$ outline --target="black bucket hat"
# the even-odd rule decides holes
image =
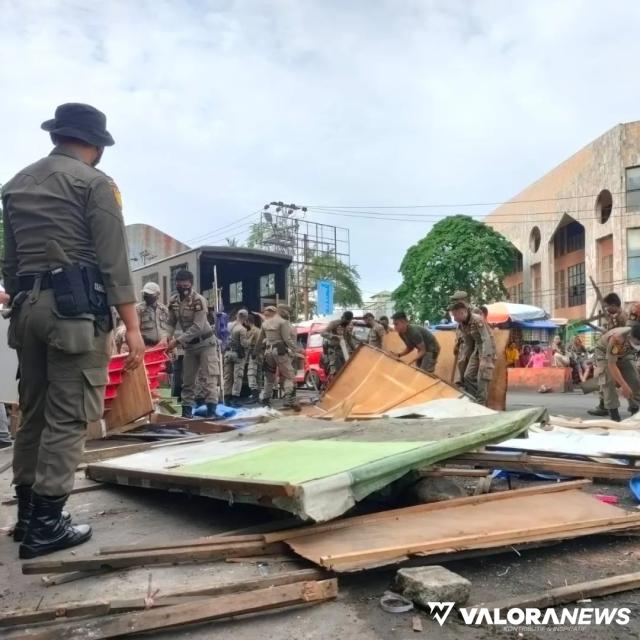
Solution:
[[[42,123],[41,128],[50,133],[79,139],[91,145],[98,147],[113,146],[115,142],[112,136],[106,129],[106,115],[90,105],[78,103],[65,103],[56,108],[54,119],[48,120]]]

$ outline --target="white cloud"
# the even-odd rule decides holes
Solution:
[[[639,118],[633,70],[639,57],[640,3],[631,0],[605,4],[582,0],[534,0],[515,3],[504,0],[362,0],[194,1],[140,0],[80,1],[4,0],[0,17],[0,61],[2,144],[0,182],[47,150],[46,136],[37,128],[61,101],[87,101],[106,111],[117,145],[105,155],[103,169],[115,177],[124,195],[127,220],[150,222],[186,241],[248,214],[274,198],[305,204],[354,205],[486,201],[504,200],[615,123]],[[393,287],[399,280],[396,271],[405,249],[427,231],[431,218],[415,223],[394,223],[314,214],[314,219],[351,227],[352,261],[359,265],[367,292]]]

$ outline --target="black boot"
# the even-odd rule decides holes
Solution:
[[[16,524],[13,531],[13,540],[21,543],[24,538],[31,515],[32,511],[32,491],[30,486],[22,485],[15,485],[15,492],[18,502],[18,516]],[[69,512],[62,510],[62,517],[66,523],[71,523],[71,518]]]
[[[32,513],[24,539],[19,548],[19,559],[30,559],[56,551],[76,546],[85,542],[91,537],[92,531],[90,525],[70,525],[62,518],[62,509],[66,501],[67,495],[60,498],[48,498],[32,493]]]
[[[619,413],[619,411],[616,407],[616,409],[609,409],[608,412],[611,420],[618,422],[622,421],[621,420],[621,417]]]
[[[232,395],[231,395],[227,403],[229,407],[241,407],[242,405],[242,401],[240,396]]]
[[[207,418],[216,418],[218,417],[216,413],[216,411],[217,403],[206,403],[207,411]]]
[[[267,398],[263,398],[261,401],[261,405],[264,407],[271,408],[272,404],[271,405],[271,400]]]
[[[188,419],[194,418],[193,417],[193,407],[188,405],[182,405],[182,417]]]
[[[198,407],[199,407],[205,404],[205,402],[204,398],[199,398],[199,397],[195,399],[195,406]]]
[[[632,416],[636,414],[640,409],[637,405],[629,405],[628,410],[629,414]]]
[[[601,398],[598,405],[595,409],[587,410],[587,413],[591,415],[601,417],[607,416],[610,414],[604,406],[604,402]]]
[[[257,389],[253,389],[255,390],[251,390],[251,392],[246,402],[246,404],[255,404],[259,402],[260,400],[260,391]]]
[[[295,392],[285,396],[285,401],[284,399],[283,407],[292,409],[297,412],[301,411],[301,407],[297,400],[295,396]]]

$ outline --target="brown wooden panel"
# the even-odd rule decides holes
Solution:
[[[459,391],[438,378],[408,365],[388,355],[384,352],[364,344],[354,354],[326,391],[319,406],[330,415],[340,416],[361,417],[381,414],[393,408],[422,403],[441,398],[458,398],[462,396]]]
[[[538,539],[567,538],[601,528],[639,527],[640,516],[628,515],[620,508],[605,504],[579,489],[573,484],[568,484],[566,489],[551,494],[544,492],[524,495],[517,492],[497,500],[488,499],[476,504],[460,504],[433,510],[396,511],[397,517],[385,518],[383,526],[380,521],[354,520],[351,526],[343,526],[338,529],[290,539],[286,542],[296,553],[323,566],[338,570],[352,570],[360,565],[366,566],[375,561],[382,564],[411,554],[498,545],[511,540],[521,542]]]
[[[123,432],[127,430],[126,426],[145,415],[151,414],[154,410],[151,394],[145,368],[142,364],[134,370],[124,373],[122,383],[119,385],[117,395],[111,404],[111,408],[106,414],[105,420],[108,434]]]

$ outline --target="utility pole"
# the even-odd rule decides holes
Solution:
[[[304,307],[304,319],[307,320],[309,319],[309,298],[308,275],[308,268],[309,264],[308,259],[308,237],[306,233],[303,238],[304,244],[304,252],[303,256],[304,262],[304,289],[303,293]]]

